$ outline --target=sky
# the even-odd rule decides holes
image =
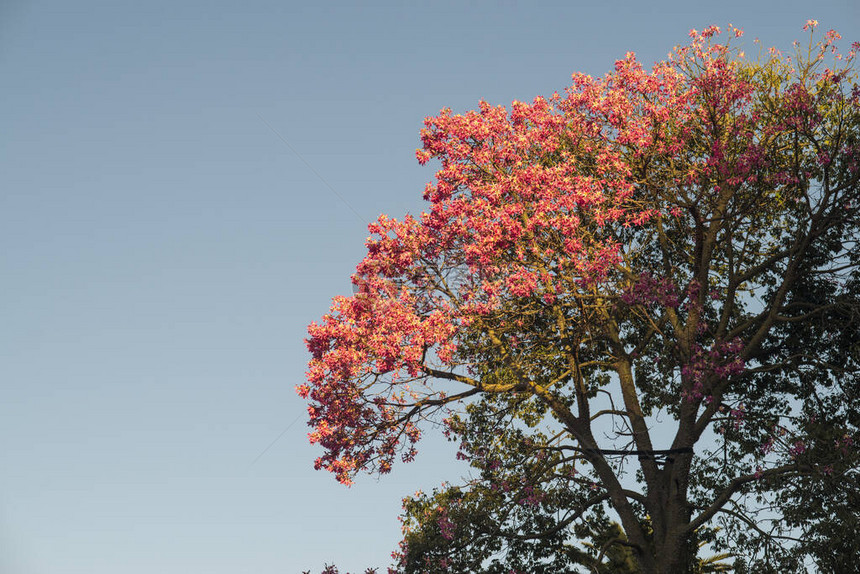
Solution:
[[[321,451],[307,443],[306,406],[293,389],[304,380],[306,325],[326,313],[332,296],[350,294],[350,275],[363,255],[367,223],[382,212],[395,217],[422,211],[421,193],[434,172],[414,159],[423,119],[445,107],[464,113],[482,100],[501,105],[563,90],[574,71],[603,76],[629,50],[649,65],[686,39],[689,29],[731,23],[764,44],[788,49],[809,17],[843,33],[845,45],[860,38],[860,5],[855,0],[676,2],[301,2],[279,1],[0,1],[0,574],[240,574],[292,574],[336,562],[344,572],[388,564],[398,541],[401,497],[459,477],[467,470],[453,461],[453,447],[429,430],[416,461],[380,478],[362,475],[350,489],[312,466]]]

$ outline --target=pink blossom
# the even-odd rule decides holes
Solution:
[[[793,444],[789,449],[789,453],[792,457],[796,457],[802,454],[806,451],[806,444],[801,440],[796,440]]]

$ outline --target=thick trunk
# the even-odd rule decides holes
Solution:
[[[693,567],[696,559],[695,541],[684,535],[680,534],[684,525],[689,523],[689,519],[672,525],[664,537],[655,536],[652,547],[646,550],[646,555],[637,555],[639,570],[642,574],[688,574],[694,571]]]
[[[685,538],[671,537],[665,541],[662,550],[658,553],[655,574],[687,574],[692,572],[692,567],[695,560],[695,556],[692,550],[692,541]]]
[[[653,553],[651,570],[644,568],[641,571],[656,574],[686,574],[691,572],[696,556],[695,541],[690,538],[687,529],[691,519],[691,509],[687,500],[688,475],[692,455],[681,455],[670,461],[660,472],[658,481],[650,489],[647,506],[651,520]]]
[[[665,523],[659,526],[659,533],[655,527],[655,559],[656,565],[655,574],[686,574],[691,572],[696,557],[695,540],[692,540],[686,529],[690,522],[691,513],[684,493],[676,490],[670,494],[666,510],[663,515]]]

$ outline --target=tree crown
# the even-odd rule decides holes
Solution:
[[[542,564],[581,563],[588,552],[563,550],[572,526],[588,513],[601,530],[596,536],[635,549],[638,568],[656,572],[666,549],[686,547],[694,557],[699,541],[729,540],[758,549],[777,540],[760,525],[753,500],[774,506],[786,527],[806,524],[812,484],[843,492],[837,480],[856,482],[858,415],[849,406],[857,397],[860,330],[860,255],[857,244],[860,202],[860,91],[854,66],[858,44],[841,54],[834,30],[789,56],[772,49],[752,62],[712,25],[648,71],[629,53],[602,79],[575,73],[566,91],[505,108],[481,102],[478,110],[459,115],[447,110],[425,120],[418,162],[440,161],[435,182],[425,188],[428,212],[398,220],[383,215],[369,227],[368,253],[353,276],[355,296],[334,298],[331,313],[310,326],[308,382],[296,388],[310,402],[311,439],[326,449],[316,463],[348,485],[359,470],[387,473],[396,459],[412,460],[422,419],[440,419],[480,476],[464,486],[407,502],[407,540],[400,564],[407,570],[457,563],[461,571],[482,569],[504,545],[510,564]],[[822,512],[808,531],[820,546],[834,530]],[[842,497],[829,510],[854,521]],[[471,553],[450,554],[454,538]],[[812,552],[810,544],[792,542],[795,553]],[[621,524],[612,526],[605,509],[615,512]],[[595,546],[591,561],[610,556]],[[550,547],[555,548],[551,561],[537,559]],[[617,526],[625,536],[609,536]]]

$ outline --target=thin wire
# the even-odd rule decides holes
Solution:
[[[259,454],[251,463],[248,468],[250,469],[265,453],[281,439],[284,435],[299,419],[302,415],[300,414]]]
[[[257,115],[261,122],[285,144],[317,177],[328,189],[348,207],[361,222],[367,224],[367,222],[346,199],[333,188],[329,183],[278,131],[257,112]],[[252,461],[248,468],[250,469],[264,454],[274,446],[299,419],[303,415],[299,415]]]
[[[257,116],[294,154],[313,172],[324,185],[350,209],[361,222],[367,224],[367,222],[346,199],[333,188],[323,177],[320,173],[316,171],[310,163],[302,157],[294,147],[272,126],[265,120],[258,111]]]

